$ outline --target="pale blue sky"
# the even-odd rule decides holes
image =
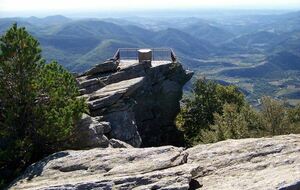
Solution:
[[[291,9],[300,9],[300,0],[0,0],[0,11],[7,12],[17,12],[40,11],[45,11],[49,12],[54,11],[89,11],[104,10],[108,11],[113,10],[152,9],[178,9],[201,8],[218,8],[237,9],[241,8],[246,9]]]

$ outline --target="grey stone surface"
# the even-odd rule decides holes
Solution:
[[[234,189],[239,190],[268,190],[273,189],[292,190],[299,189],[300,179],[300,135],[286,135],[271,138],[228,140],[213,144],[201,145],[185,150],[184,149],[170,146],[151,148],[97,148],[89,150],[59,152],[49,156],[29,167],[22,176],[15,180],[9,189],[181,189],[185,190],[189,189],[230,190]]]
[[[115,63],[112,61],[97,65],[82,75],[78,76],[77,79],[82,97],[86,97],[90,111],[90,115],[94,117],[99,116],[103,116],[104,120],[110,123],[111,129],[107,137],[118,139],[136,147],[143,146],[143,147],[163,145],[181,145],[183,135],[176,129],[174,122],[176,116],[179,111],[179,102],[182,96],[182,87],[192,76],[192,74],[183,69],[179,63],[164,62],[153,65],[149,62],[138,63],[137,61],[132,60],[127,62]],[[111,69],[105,69],[110,67],[109,64],[112,64]],[[114,68],[118,65],[117,69]]]
[[[122,141],[115,139],[110,139],[109,142],[111,147],[114,148],[132,148],[134,147]]]
[[[114,104],[120,99],[124,96],[128,96],[141,86],[142,86],[144,77],[138,77],[140,78],[135,78],[108,85],[90,94],[87,99],[89,107],[91,110],[95,110],[103,108],[108,107]]]
[[[99,122],[101,126],[102,124],[103,133],[106,134],[110,132],[111,131],[111,127],[110,123],[105,121],[100,121],[102,122]]]
[[[78,78],[78,85],[80,88],[80,90],[81,94],[85,94],[90,93],[99,89],[100,88],[104,87],[105,85],[102,81],[97,78],[87,79],[85,75],[84,77],[82,77]]]
[[[142,147],[168,145],[170,144],[178,146],[182,146],[183,138],[182,134],[177,130],[174,123],[176,116],[180,110],[180,106],[179,102],[182,97],[182,86],[188,81],[192,75],[191,74],[187,75],[186,72],[179,63],[172,63],[168,64],[165,64],[151,68],[147,72],[147,79],[142,89],[133,96],[133,97],[137,103],[134,107],[134,111],[136,115],[136,121],[140,135],[142,139]]]
[[[191,164],[185,164],[187,155],[183,153],[183,149],[169,146],[165,147],[138,149],[134,148],[116,149],[107,148],[103,149],[98,148],[84,151],[66,151],[57,153],[52,155],[29,167],[25,173],[11,187],[11,189],[97,189],[98,188],[109,189],[188,189],[190,180],[196,172],[198,166]]]
[[[111,60],[107,61],[106,61],[103,63],[98,64],[89,70],[84,73],[84,75],[97,75],[99,73],[111,72],[116,71],[119,64],[119,62]]]
[[[109,134],[109,137],[112,138],[118,139],[125,142],[135,147],[139,147],[142,141],[137,129],[137,127],[135,121],[135,115],[133,111],[132,111],[130,107],[129,109],[113,112],[109,113],[104,116],[104,119],[110,121],[112,128],[112,129]]]
[[[107,123],[104,123],[104,125],[96,120],[96,119],[86,114],[83,114],[82,118],[77,124],[75,128],[75,134],[74,139],[75,139],[74,143],[71,147],[75,149],[83,149],[99,147],[108,147],[109,145],[109,141],[107,137],[103,134],[110,131],[110,129],[108,129]]]
[[[199,173],[197,179],[203,187],[201,189],[209,190],[226,189],[238,189],[249,190],[255,189],[259,190],[280,189],[291,190],[300,189],[300,135],[287,135],[283,136],[276,136],[272,138],[249,139],[233,140],[229,140],[207,145],[199,145],[184,152],[189,154],[188,159],[188,163],[197,163],[203,168],[203,172]]]

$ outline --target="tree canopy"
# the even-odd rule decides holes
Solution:
[[[200,78],[194,84],[191,97],[184,100],[180,113],[177,118],[177,122],[178,128],[184,132],[186,144],[190,146],[200,143],[208,143],[215,142],[231,138],[233,139],[268,136],[295,133],[300,133],[300,117],[299,106],[293,108],[285,107],[283,102],[267,97],[262,97],[261,102],[261,110],[257,111],[248,104],[243,94],[239,91],[237,87],[232,85],[224,86],[208,80]]]
[[[214,113],[222,113],[224,103],[229,103],[227,104],[233,103],[237,105],[237,110],[245,104],[244,95],[240,92],[236,86],[226,86],[220,85],[214,82],[203,78],[199,78],[193,85],[192,96],[184,101],[181,112],[177,118],[177,123],[180,129],[184,131],[186,141],[190,146],[196,142],[201,142],[202,140],[200,135],[201,130],[208,129],[211,124],[214,124]]]
[[[87,110],[84,99],[77,98],[79,94],[75,79],[72,75],[56,62],[46,63],[42,57],[39,42],[28,33],[25,28],[18,28],[15,23],[0,39],[0,125],[0,175],[5,180],[10,180],[29,164],[41,158],[46,155],[65,148],[72,139],[72,134],[76,121],[80,118],[82,113]]]

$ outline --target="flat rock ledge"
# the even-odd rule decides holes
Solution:
[[[192,189],[207,189],[211,190],[218,189],[226,190],[237,189],[249,190],[252,189],[267,190],[271,189],[290,190],[296,190],[300,189],[300,135],[286,135],[268,138],[233,140],[227,140],[213,144],[199,145],[189,149],[167,146],[151,148],[96,148],[88,150],[72,151],[72,150],[55,153],[32,165],[10,186],[10,189],[104,189],[179,189],[185,190]]]

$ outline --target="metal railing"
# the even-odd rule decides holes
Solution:
[[[174,52],[171,48],[150,48],[152,52],[152,61],[169,61],[176,62],[177,60],[176,56]],[[119,48],[115,54],[114,57],[115,60],[138,60],[138,50],[142,49],[140,48]]]

